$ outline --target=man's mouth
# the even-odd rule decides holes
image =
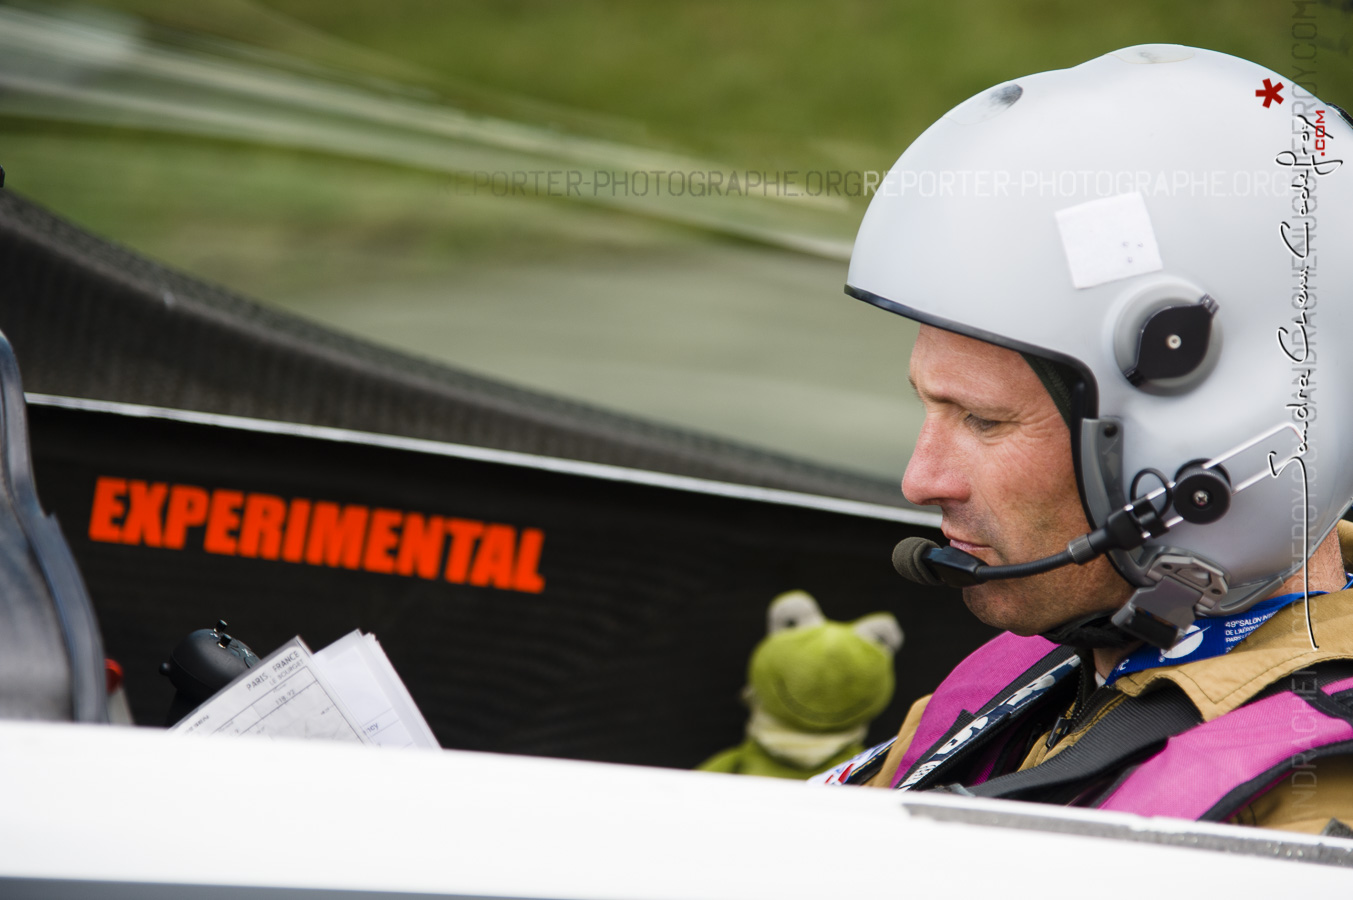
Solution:
[[[991,550],[989,545],[975,542],[953,534],[942,528],[942,534],[954,549],[967,553],[975,555],[979,555],[981,551]]]
[[[975,544],[970,542],[954,539],[950,539],[950,545],[956,549],[971,554],[984,549],[990,549],[985,545]]]

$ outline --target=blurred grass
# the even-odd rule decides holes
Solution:
[[[197,29],[378,76],[420,82],[471,106],[512,104],[566,124],[587,121],[599,129],[707,154],[734,164],[786,168],[832,167],[886,168],[906,144],[948,108],[985,87],[1027,73],[1076,64],[1119,47],[1152,42],[1184,43],[1232,53],[1288,73],[1295,71],[1291,31],[1295,5],[1271,0],[1149,0],[1094,5],[1070,0],[955,0],[947,3],[863,0],[699,0],[659,4],[617,0],[388,0],[377,3],[342,3],[331,0],[207,0],[189,5],[173,0],[99,0],[97,6],[128,11],[169,27]],[[1318,91],[1327,99],[1353,106],[1352,5],[1345,0],[1323,0],[1308,7],[1321,24]]]
[[[653,147],[696,153],[728,165],[761,170],[885,170],[912,138],[950,106],[992,84],[1032,71],[1074,64],[1114,48],[1151,40],[1197,44],[1251,58],[1281,71],[1293,71],[1292,3],[1145,1],[1098,6],[1061,0],[958,0],[948,3],[793,0],[691,0],[667,5],[598,0],[388,0],[377,4],[306,0],[99,0],[45,7],[124,12],[170,35],[229,39],[352,76],[396,83],[466,109]],[[270,298],[292,290],[284,256],[310,243],[328,245],[335,274],[351,259],[417,276],[442,259],[575,252],[594,239],[603,253],[626,236],[622,218],[583,210],[584,227],[572,227],[559,203],[449,198],[444,176],[352,161],[336,146],[334,156],[120,130],[9,120],[0,131],[0,161],[9,169],[11,185],[90,228],[213,279],[240,267],[211,263],[239,245],[259,275],[234,285]],[[1318,89],[1327,99],[1353,106],[1353,2],[1319,3]],[[194,235],[213,236],[206,249],[195,251]]]
[[[267,8],[328,35],[442,77],[640,123],[657,139],[742,163],[786,167],[843,165],[868,168],[886,167],[909,141],[947,109],[983,88],[1021,74],[1072,65],[1122,46],[1153,42],[1188,43],[1242,56],[1284,72],[1292,72],[1292,4],[1267,0],[1151,0],[1106,4],[1053,0],[955,0],[948,2],[850,0],[697,0],[659,4],[617,0],[393,0],[350,5],[326,0],[269,0]],[[1321,90],[1336,102],[1353,103],[1353,60],[1349,55],[1350,19],[1329,2],[1318,6],[1328,45],[1320,55]],[[139,1],[141,9],[172,8],[176,3]]]

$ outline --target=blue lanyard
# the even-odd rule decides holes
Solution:
[[[1161,650],[1152,646],[1144,646],[1132,652],[1113,669],[1104,682],[1109,686],[1124,675],[1157,667],[1181,664],[1223,655],[1232,649],[1276,613],[1307,595],[1300,591],[1267,599],[1242,612],[1228,617],[1200,618],[1186,631],[1182,639],[1170,650]],[[1308,596],[1323,595],[1325,591],[1311,591]]]

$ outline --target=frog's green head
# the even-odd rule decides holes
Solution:
[[[894,616],[885,612],[869,615],[851,623],[828,621],[811,595],[801,591],[792,591],[775,598],[768,610],[768,634],[754,650],[749,664],[749,684],[754,702],[777,719],[800,730],[812,732],[840,731],[867,723],[888,705],[894,690],[893,657],[902,644],[903,633]]]

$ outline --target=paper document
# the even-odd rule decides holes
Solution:
[[[361,742],[387,747],[441,747],[374,635],[354,631],[315,654],[298,635],[230,683],[169,730],[186,734],[260,735],[275,738],[302,738]]]
[[[314,661],[337,691],[367,737],[374,743],[382,746],[405,747],[413,746],[440,749],[440,745],[374,635],[354,631],[315,654]]]
[[[355,716],[349,712],[301,639],[296,637],[245,672],[169,730],[186,734],[248,734],[279,738],[307,738],[371,743]]]

